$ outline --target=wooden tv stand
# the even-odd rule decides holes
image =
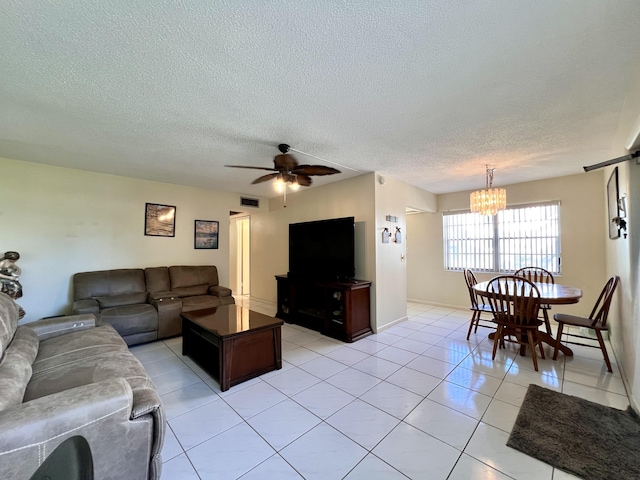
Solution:
[[[338,281],[324,281],[309,279],[301,279],[291,278],[287,275],[276,275],[278,303],[276,317],[291,323],[297,324],[320,332],[325,335],[347,342],[353,342],[373,333],[370,323],[370,287],[372,282],[362,280]]]

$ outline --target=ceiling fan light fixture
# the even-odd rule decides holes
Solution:
[[[470,211],[485,216],[494,216],[501,210],[506,209],[506,190],[501,188],[492,188],[493,174],[495,168],[491,169],[487,164],[486,173],[486,189],[475,191],[470,194]]]
[[[273,167],[262,167],[250,165],[225,165],[226,167],[259,170],[270,172],[255,179],[251,184],[259,184],[273,180],[274,190],[283,196],[286,205],[287,188],[293,191],[298,191],[301,186],[311,186],[312,182],[311,176],[324,176],[342,173],[335,168],[322,165],[300,165],[294,156],[289,153],[293,149],[287,144],[279,144],[278,147],[280,154],[275,156],[273,160]],[[320,158],[309,154],[295,150],[298,152],[311,157]]]
[[[274,183],[274,187],[277,192],[282,193],[284,192],[286,188],[286,184],[284,180],[281,175],[275,179]]]

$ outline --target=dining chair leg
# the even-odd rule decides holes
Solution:
[[[549,335],[552,335],[551,326],[550,321],[548,315],[548,309],[543,309],[542,308],[545,325],[546,330]]]
[[[597,336],[605,361],[606,364],[609,372],[612,373],[612,369],[606,348],[603,337],[602,336],[601,331],[596,329],[595,332]]]
[[[498,346],[502,338],[502,325],[498,323],[497,329],[495,334],[493,350],[492,355],[492,360],[495,360],[496,355]]]
[[[564,324],[561,322],[558,323],[558,328],[556,342],[554,349],[553,360],[557,360],[558,353],[561,342],[561,339],[563,331]]]
[[[519,337],[520,343],[520,355],[525,357],[526,353],[526,345],[525,341],[529,340],[528,339],[528,330],[527,333],[523,332],[520,335],[520,339]]]
[[[532,353],[532,357],[535,371],[537,372],[538,370],[537,354],[536,353],[535,346],[533,338],[533,333],[531,330],[527,330],[527,336],[529,345]]]
[[[479,326],[480,316],[481,318],[481,312],[479,311],[478,310],[475,324],[474,334],[475,332],[476,334]]]
[[[478,320],[476,320],[476,316],[478,316],[479,318],[480,312],[474,310],[472,316],[469,327],[468,332],[466,339],[469,340],[472,329],[475,322],[476,328],[476,332],[477,330],[477,326]]]
[[[535,339],[535,340],[538,344],[538,345],[540,352],[541,358],[543,359],[547,358],[545,356],[544,350],[543,343],[538,337],[536,332]]]

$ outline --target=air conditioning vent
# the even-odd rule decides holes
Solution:
[[[251,198],[241,197],[241,199],[240,204],[244,206],[259,207],[259,199],[255,199]]]

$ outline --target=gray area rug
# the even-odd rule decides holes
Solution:
[[[594,403],[580,398],[560,393],[531,384],[529,387],[510,436],[507,445],[553,466],[588,480],[640,480],[640,420],[630,407],[624,411]]]

